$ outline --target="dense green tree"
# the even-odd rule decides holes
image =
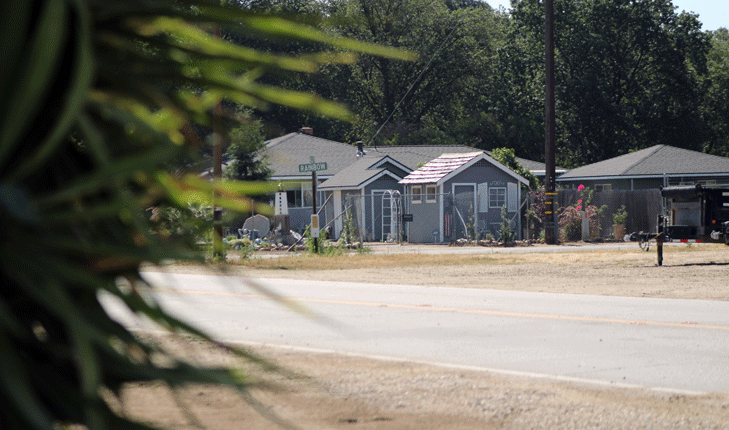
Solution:
[[[419,0],[377,1],[343,0],[335,5],[334,16],[355,24],[338,30],[344,35],[390,46],[405,47],[420,54],[420,63],[394,62],[371,57],[350,66],[340,66],[333,77],[342,80],[348,95],[354,96],[347,99],[359,117],[356,132],[366,140],[393,114],[381,135],[381,142],[405,144],[461,143],[453,133],[453,120],[468,113],[463,103],[475,86],[474,81],[493,74],[490,61],[493,55],[493,40],[498,27],[495,22],[496,18],[490,8],[470,7],[450,9],[444,2]]]
[[[721,28],[711,33],[711,49],[707,57],[708,74],[706,83],[707,89],[702,111],[705,120],[709,129],[709,137],[706,142],[705,150],[709,153],[729,157],[729,31],[725,28]]]
[[[497,16],[485,3],[412,0],[385,1],[336,0],[327,3],[328,30],[337,34],[397,47],[403,47],[420,54],[420,63],[386,61],[367,55],[354,64],[334,64],[324,67],[319,74],[311,76],[297,76],[287,80],[286,87],[312,91],[347,104],[358,117],[353,124],[337,124],[310,114],[290,114],[284,109],[274,109],[262,116],[266,123],[287,123],[284,131],[293,131],[304,125],[313,127],[316,135],[343,141],[369,140],[394,111],[378,140],[378,144],[476,143],[471,129],[454,126],[457,118],[473,114],[465,104],[466,99],[476,99],[479,84],[475,81],[490,78],[495,73],[491,67],[494,40],[499,39]]]
[[[263,125],[260,120],[253,118],[252,112],[247,111],[239,115],[240,125],[232,130],[229,135],[230,140],[226,152],[232,160],[225,172],[225,176],[231,179],[250,181],[262,181],[267,180],[271,173],[270,169],[265,158],[260,158],[261,150],[265,148],[264,137],[262,130]]]
[[[706,34],[700,31],[700,23],[695,15],[685,13],[677,14],[670,0],[555,0],[556,88],[558,131],[558,162],[568,166],[594,162],[659,143],[699,150],[705,138],[703,122],[699,114],[702,97],[701,76],[706,73],[706,55],[709,46]],[[514,31],[526,46],[543,46],[544,22],[543,2],[537,0],[513,1]]]

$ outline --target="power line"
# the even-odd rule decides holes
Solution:
[[[434,59],[439,53],[445,44],[454,32],[460,23],[468,14],[464,14],[454,25],[452,29],[433,55],[431,57],[427,64],[419,74],[414,82],[410,86],[404,95],[397,104],[386,120],[383,123],[376,132],[370,139],[367,144],[368,147],[380,133],[380,132],[389,121],[413,88],[415,84],[419,81]],[[377,151],[376,143],[373,148]]]

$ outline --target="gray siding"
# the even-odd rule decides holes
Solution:
[[[412,190],[410,185],[407,191],[409,195],[405,199],[405,212],[413,215],[413,221],[406,224],[407,238],[408,242],[415,243],[440,243],[439,233],[440,229],[440,202],[443,196],[439,195],[436,203],[426,203],[424,196],[421,203],[412,203],[411,198]]]
[[[486,183],[489,189],[495,187],[507,189],[508,183],[515,184],[519,187],[519,183],[510,175],[494,166],[481,166],[475,165],[457,175],[445,183],[444,192],[451,193],[453,188],[453,184],[476,184],[476,201],[474,209],[477,213],[476,226],[479,235],[492,234],[496,237],[501,223],[501,208],[491,207],[488,206],[489,199],[488,195],[483,197],[487,203],[485,210],[479,203],[482,197],[478,195],[478,184]],[[519,217],[514,217],[516,212],[507,210],[507,215],[510,219],[514,218],[513,229],[519,234]],[[508,190],[506,190],[507,194],[506,199],[508,205]],[[517,212],[520,205],[517,201]],[[468,217],[464,213],[463,217]]]

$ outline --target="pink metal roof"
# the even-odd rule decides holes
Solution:
[[[427,163],[420,168],[412,172],[399,182],[402,184],[435,183],[449,174],[463,166],[467,163],[475,158],[484,154],[481,150],[480,152],[443,154]]]

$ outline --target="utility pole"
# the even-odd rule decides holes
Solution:
[[[555,150],[556,144],[555,121],[554,58],[554,9],[553,0],[545,0],[545,60],[546,74],[545,117],[545,165],[546,170],[545,183],[545,213],[546,217],[545,230],[545,241],[549,244],[558,244],[557,203],[555,164]]]
[[[221,129],[222,101],[214,107],[213,136],[213,180],[219,182],[222,178],[222,150],[223,138]],[[222,217],[222,208],[216,206],[216,202],[219,195],[218,191],[213,191],[213,259],[223,258],[224,252],[222,238],[223,234]],[[215,35],[221,39],[221,31],[219,26],[215,27]]]

